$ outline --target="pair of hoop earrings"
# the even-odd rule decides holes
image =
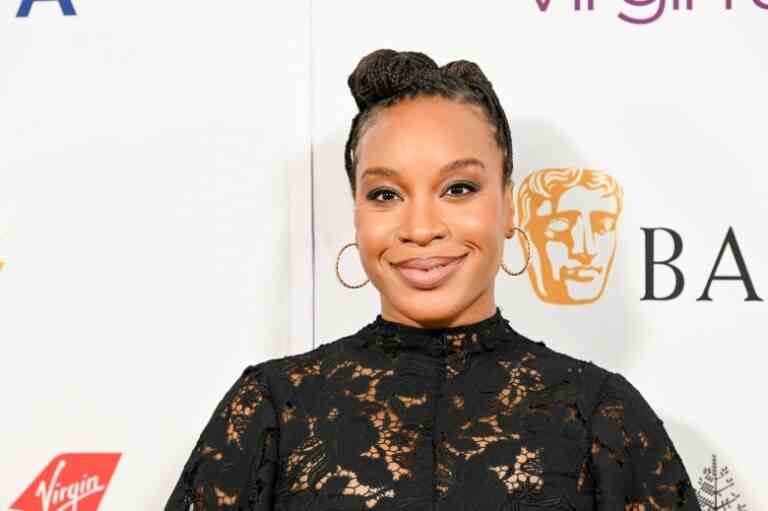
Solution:
[[[501,262],[501,267],[508,275],[515,276],[522,274],[527,268],[530,261],[531,253],[530,241],[526,233],[521,229],[517,227],[513,227],[513,231],[517,230],[525,237],[526,243],[525,245],[527,254],[525,266],[518,272],[511,272],[502,260]],[[341,276],[339,269],[340,258],[344,250],[351,246],[357,246],[357,243],[353,242],[347,244],[342,247],[337,256],[336,263],[336,275],[341,284],[348,288],[358,288],[362,287],[368,283],[370,279],[366,279],[362,284],[356,285],[351,285],[346,283]]]

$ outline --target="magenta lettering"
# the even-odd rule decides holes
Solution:
[[[645,25],[653,23],[659,20],[669,11],[675,11],[682,12],[695,10],[696,0],[612,0],[616,3],[621,4],[617,17],[624,22],[635,25]],[[550,8],[571,9],[575,11],[594,11],[598,3],[600,8],[609,3],[609,0],[564,0],[559,2],[551,0],[534,0],[540,12],[549,12]],[[739,3],[743,7],[748,8],[750,4],[762,10],[768,10],[768,0],[728,0],[707,0],[707,3],[711,2],[716,5],[720,5],[725,10],[732,10],[739,7]]]

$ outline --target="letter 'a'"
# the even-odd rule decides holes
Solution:
[[[62,11],[64,15],[72,16],[76,15],[74,7],[71,0],[22,0],[21,4],[17,13],[16,17],[25,17],[29,16],[32,6],[35,2],[46,1],[54,1],[58,2]]]

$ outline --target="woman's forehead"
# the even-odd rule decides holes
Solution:
[[[439,165],[458,158],[473,157],[492,160],[500,152],[494,138],[492,127],[483,117],[481,107],[439,97],[421,97],[406,100],[380,110],[360,138],[357,150],[360,167],[371,165],[393,166],[410,164],[416,160],[425,163],[432,162]]]

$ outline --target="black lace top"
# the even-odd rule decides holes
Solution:
[[[222,400],[202,432],[167,503],[165,511],[257,510],[308,511],[425,510],[517,511],[558,510],[700,510],[689,476],[659,417],[630,382],[621,375],[553,350],[516,332],[497,308],[493,316],[476,323],[443,329],[423,329],[382,319],[381,315],[355,333],[301,354],[272,359],[247,367]]]

